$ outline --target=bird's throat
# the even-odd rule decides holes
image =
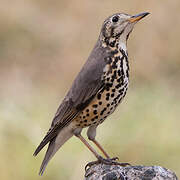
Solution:
[[[119,50],[121,49],[125,51],[126,53],[127,49],[127,38],[124,36],[120,36],[118,37],[112,37],[104,38],[102,44],[103,47],[109,49],[111,51],[115,50]]]

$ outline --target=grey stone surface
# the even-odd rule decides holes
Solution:
[[[178,179],[174,172],[165,168],[158,166],[128,166],[124,167],[115,165],[110,165],[99,164],[91,166],[89,169],[86,170],[85,175],[85,180],[178,180]]]

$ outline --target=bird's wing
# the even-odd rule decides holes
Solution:
[[[51,127],[46,135],[40,144],[37,148],[34,154],[35,155],[37,155],[44,146],[51,140],[55,137],[56,137],[59,131],[70,123],[87,105],[93,98],[101,88],[103,88],[104,84],[102,80],[103,69],[104,69],[106,63],[104,58],[107,54],[105,49],[101,47],[100,43],[98,41],[87,61],[81,70],[74,82],[70,90],[67,94],[65,98],[59,107],[54,118],[52,122]]]

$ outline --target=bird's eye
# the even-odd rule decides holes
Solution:
[[[119,18],[118,16],[114,16],[112,19],[112,22],[118,22]]]

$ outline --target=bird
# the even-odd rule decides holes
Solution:
[[[117,107],[122,101],[126,94],[129,83],[129,65],[127,47],[127,41],[136,23],[150,13],[145,12],[135,15],[131,15],[124,13],[116,13],[109,17],[104,21],[97,41],[87,60],[78,74],[57,110],[50,127],[47,133],[33,154],[35,156],[41,151],[44,146],[48,144],[48,147],[40,168],[39,175],[43,175],[45,169],[49,161],[64,143],[74,136],[75,136],[94,154],[97,159],[97,162],[106,163],[115,163],[116,158],[111,158],[96,139],[96,130],[99,125],[104,122],[105,119],[114,112]],[[87,135],[88,139],[94,143],[100,151],[104,154],[105,158],[98,154],[96,151],[81,134],[82,130],[88,126]],[[123,163],[119,164],[123,166]]]

